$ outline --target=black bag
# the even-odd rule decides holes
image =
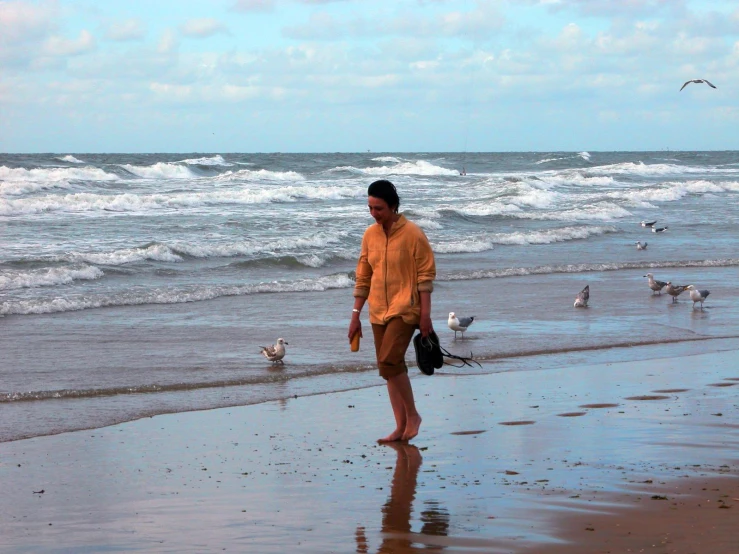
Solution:
[[[419,369],[426,375],[433,375],[435,369],[440,369],[446,363],[455,367],[472,366],[471,361],[481,367],[481,365],[471,357],[467,358],[451,354],[441,346],[438,337],[434,331],[431,331],[427,337],[422,337],[421,333],[416,334],[413,339],[413,343],[416,355],[416,361]],[[444,361],[444,357],[455,359],[462,361],[462,365],[458,366]]]

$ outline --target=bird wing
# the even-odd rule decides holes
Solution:
[[[686,81],[682,86],[680,90],[681,91],[689,84],[693,81],[688,80],[690,81]]]
[[[262,349],[262,353],[267,356],[269,357],[273,357],[276,353],[276,351],[275,346],[270,346],[264,347],[263,345]]]
[[[582,290],[579,296],[583,298],[583,300],[587,301],[589,298],[589,285]]]
[[[666,282],[658,281],[660,280],[655,280],[655,285],[661,288],[666,286],[667,284]]]
[[[466,328],[472,324],[474,320],[474,316],[470,317],[464,317],[458,318],[459,320],[459,325]]]
[[[711,87],[715,89],[718,88],[707,80],[703,79],[703,82],[707,84]]]
[[[710,291],[706,290],[700,290],[699,292],[700,294],[704,299],[708,297],[710,293]]]

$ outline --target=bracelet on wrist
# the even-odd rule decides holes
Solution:
[[[362,312],[358,309],[354,308],[353,310],[352,308],[352,312],[358,314],[359,314]]]

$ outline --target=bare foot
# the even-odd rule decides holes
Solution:
[[[421,416],[417,414],[415,416],[409,417],[406,424],[405,431],[402,436],[402,440],[409,440],[417,436],[419,431],[422,420]]]
[[[387,443],[402,440],[404,432],[404,429],[396,429],[395,431],[386,437],[377,440],[378,443]]]

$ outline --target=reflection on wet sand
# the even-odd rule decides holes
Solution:
[[[381,531],[382,541],[376,553],[388,553],[441,552],[445,547],[424,539],[430,536],[447,536],[449,528],[449,513],[437,502],[430,500],[424,502],[424,509],[421,513],[420,519],[423,524],[420,533],[411,532],[411,519],[416,491],[418,473],[422,462],[422,457],[418,448],[411,444],[394,442],[385,445],[396,450],[397,455],[395,469],[392,480],[390,496],[382,508],[382,527]],[[370,550],[364,527],[359,526],[356,532],[356,553],[361,554],[368,554]]]

